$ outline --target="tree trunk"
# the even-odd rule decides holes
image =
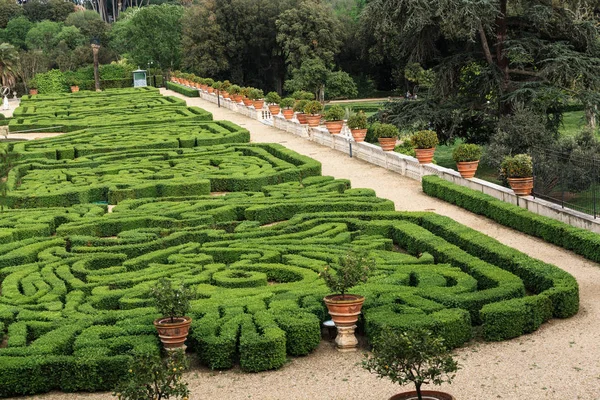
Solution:
[[[500,95],[503,96],[509,91],[509,60],[505,57],[504,50],[504,42],[506,41],[507,31],[507,22],[506,18],[507,10],[507,0],[500,0],[500,13],[496,19],[496,32],[497,36],[496,41],[496,63],[501,72],[502,76],[500,86]],[[510,114],[512,110],[509,104],[503,101],[500,101],[499,106],[499,111],[500,115]]]
[[[94,63],[94,73],[95,87],[96,91],[100,91],[99,72],[99,67],[98,54],[100,46],[97,44],[92,44],[93,57]]]
[[[587,105],[585,109],[585,113],[588,127],[593,130],[597,129],[596,128],[597,112],[597,106],[593,105]]]
[[[421,387],[421,383],[415,383],[416,389],[418,400],[422,400]]]

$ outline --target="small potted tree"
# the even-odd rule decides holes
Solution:
[[[366,355],[362,365],[366,369],[382,378],[388,378],[394,383],[404,385],[411,382],[415,385],[416,391],[406,392],[392,396],[389,400],[456,400],[452,395],[442,392],[421,390],[422,384],[429,384],[440,385],[445,382],[451,383],[459,366],[444,345],[442,338],[434,336],[430,331],[422,329],[414,329],[406,331],[401,331],[387,327],[383,330],[373,344],[372,356]]]
[[[224,99],[230,99],[230,95],[229,90],[231,86],[231,84],[229,80],[224,80],[221,87],[221,92]]]
[[[338,334],[335,341],[339,351],[355,351],[358,343],[354,333],[364,300],[364,296],[353,294],[348,294],[347,291],[358,284],[366,282],[370,273],[376,268],[375,260],[364,251],[359,251],[351,250],[340,258],[338,264],[333,268],[334,272],[330,266],[326,267],[319,275],[324,279],[326,284],[330,290],[336,294],[329,295],[324,298],[325,303],[337,329]]]
[[[293,109],[294,112],[296,112],[296,119],[297,117],[299,123],[302,124],[307,124],[307,116],[304,112],[304,108],[305,108],[309,101],[310,100],[306,100],[300,99],[295,102]]]
[[[463,178],[469,179],[474,177],[482,154],[481,147],[475,144],[466,144],[462,143],[453,152],[453,159],[457,164],[457,168]]]
[[[339,134],[343,128],[344,122],[343,118],[345,114],[344,109],[338,105],[334,105],[326,111],[324,115],[325,125],[328,130],[330,134]]]
[[[277,92],[269,92],[265,97],[265,101],[267,102],[269,110],[273,116],[277,115],[279,114],[281,109],[280,108],[281,98]]]
[[[304,108],[304,113],[308,115],[306,115],[308,127],[315,127],[319,126],[321,118],[321,114],[320,114],[323,109],[323,105],[318,101],[314,100],[307,103]]]
[[[213,94],[215,89],[213,87],[214,83],[215,83],[213,79],[211,78],[206,78],[205,82],[207,86],[207,92]]]
[[[79,90],[80,81],[75,77],[74,76],[71,76],[67,79],[67,83],[70,87],[71,92],[74,93],[78,92]]]
[[[238,85],[233,84],[229,89],[229,92],[233,101],[236,103],[240,103],[242,100],[241,89],[242,88]]]
[[[501,174],[507,177],[510,186],[516,195],[521,196],[527,196],[531,194],[533,187],[533,169],[532,160],[530,156],[526,154],[518,154],[513,157],[509,156],[505,157],[501,165]]]
[[[350,130],[355,142],[364,142],[367,132],[368,123],[367,122],[367,116],[363,111],[359,111],[359,112],[351,115],[348,120],[347,124]]]
[[[37,95],[38,93],[38,85],[35,79],[36,78],[34,78],[30,80],[28,84],[29,88],[29,95]]]
[[[248,97],[252,100],[252,104],[256,110],[260,110],[264,107],[264,102],[263,98],[264,96],[264,92],[260,89],[253,88],[250,92]]]
[[[396,145],[398,139],[400,135],[400,133],[397,127],[391,124],[378,124],[374,131],[374,135],[377,139],[383,151],[393,151]]]
[[[222,88],[222,83],[221,81],[217,81],[213,83],[212,87],[217,95],[218,96],[222,96],[221,90]]]
[[[282,113],[284,117],[286,120],[290,120],[293,118],[294,114],[294,110],[292,109],[295,103],[294,99],[290,97],[289,97],[282,99],[279,106],[283,107]]]
[[[250,94],[253,89],[252,87],[243,87],[240,92],[242,95],[242,100],[244,104],[244,105],[248,107],[253,105],[253,102],[251,98],[250,100]]]
[[[433,160],[436,145],[439,143],[437,135],[434,131],[428,130],[423,130],[415,133],[410,139],[412,144],[415,149],[416,157],[419,161],[420,164],[424,164],[431,163]]]
[[[182,348],[185,349],[185,341],[188,335],[192,319],[185,315],[189,311],[190,305],[190,301],[193,296],[192,292],[183,283],[174,288],[169,280],[162,278],[152,290],[152,295],[155,300],[155,304],[162,317],[155,320],[154,324],[165,349],[170,350]]]
[[[187,400],[190,393],[188,385],[183,379],[183,374],[189,367],[189,363],[184,352],[183,350],[170,352],[164,360],[157,355],[151,354],[141,354],[136,356],[130,363],[128,373],[122,379],[114,390],[113,395],[119,400],[146,400],[169,399]]]

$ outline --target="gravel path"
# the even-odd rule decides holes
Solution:
[[[552,320],[533,333],[513,340],[497,343],[475,342],[455,351],[462,368],[452,385],[443,385],[442,389],[455,395],[458,400],[485,399],[600,399],[600,266],[562,249],[499,225],[489,220],[423,194],[419,182],[404,177],[268,126],[197,98],[186,98],[188,104],[201,107],[213,113],[215,119],[226,119],[250,130],[253,142],[274,142],[321,161],[323,174],[351,180],[353,188],[374,188],[378,196],[394,200],[397,210],[420,211],[433,211],[453,218],[531,256],[556,265],[574,275],[580,284],[581,306],[579,314],[567,320]],[[191,399],[231,400],[252,399],[289,399],[340,400],[344,399],[383,400],[400,391],[399,387],[378,379],[356,365],[363,358],[361,353],[338,353],[330,342],[322,341],[319,348],[307,357],[291,359],[288,365],[277,371],[246,375],[237,370],[214,372],[197,366],[187,376],[192,392]],[[53,393],[38,397],[44,399],[109,399],[112,395],[99,393],[91,395]],[[184,97],[170,91],[163,91],[167,94]]]

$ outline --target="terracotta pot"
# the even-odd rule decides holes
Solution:
[[[434,156],[435,150],[435,148],[431,148],[427,149],[415,149],[416,157],[419,161],[420,164],[427,164],[432,162]]]
[[[361,313],[362,306],[365,300],[364,296],[350,294],[346,294],[344,300],[340,294],[329,295],[324,298],[324,301],[328,309],[329,313],[337,328],[353,326],[358,321],[358,317]]]
[[[306,121],[309,127],[315,127],[319,126],[321,118],[321,115],[319,114],[314,115],[310,114],[309,114],[307,115],[306,116]]]
[[[244,105],[248,107],[253,105],[253,100],[251,100],[247,98],[243,98],[243,101]]]
[[[175,318],[175,322],[170,322],[170,318],[159,318],[154,321],[154,325],[158,332],[159,337],[165,349],[177,349],[183,347],[189,332],[189,330],[192,320],[190,317],[181,317]]]
[[[37,95],[38,93],[38,89],[29,89],[29,95]]]
[[[252,105],[253,105],[256,110],[261,110],[263,108],[264,104],[264,100],[254,100]]]
[[[235,103],[239,103],[242,102],[243,96],[238,94],[234,95],[233,96],[233,100]]]
[[[328,130],[330,134],[340,134],[344,124],[344,120],[338,120],[336,121],[327,121],[326,120],[325,125]]]
[[[367,133],[367,129],[351,129],[351,133],[353,137],[355,142],[363,142],[365,139]]]
[[[436,391],[422,390],[421,393],[423,400],[456,400],[455,397],[447,393]],[[416,391],[411,391],[409,392],[404,392],[393,396],[388,400],[416,400],[418,399]]]
[[[72,93],[74,93],[79,91],[79,87],[76,85],[74,85],[70,87]]]
[[[533,177],[528,177],[526,178],[508,178],[509,185],[516,195],[521,196],[530,196],[533,188]]]
[[[477,161],[465,162],[457,162],[457,168],[459,172],[463,178],[469,179],[474,177],[478,167],[479,161],[478,159]]]
[[[282,112],[283,115],[286,120],[290,120],[293,119],[294,113],[295,112],[291,109],[283,109]]]
[[[214,93],[214,88],[212,87],[208,87],[207,89],[208,93]]]
[[[307,115],[303,113],[297,113],[296,116],[300,124],[307,124]]]
[[[268,106],[270,113],[274,116],[279,114],[281,110],[280,106],[275,104]]]
[[[225,91],[221,91],[221,94],[224,99],[226,99],[230,98],[230,97],[229,93]]]
[[[393,151],[396,145],[397,139],[397,138],[393,137],[395,138],[378,138],[378,141],[383,151]]]

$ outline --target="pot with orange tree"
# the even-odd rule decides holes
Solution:
[[[516,154],[518,155],[505,157],[501,165],[501,175],[506,177],[514,193],[519,196],[528,196],[531,194],[533,187],[533,171],[532,158],[526,154]]]
[[[295,103],[294,99],[290,97],[288,97],[281,100],[280,105],[283,108],[281,112],[286,120],[290,120],[294,117],[294,112],[293,107]]]
[[[214,93],[215,88],[214,90],[213,86],[215,82],[212,78],[206,78],[205,83],[207,86],[207,92],[212,94],[213,93]]]
[[[235,103],[240,103],[242,100],[241,89],[242,88],[238,85],[233,84],[229,89],[229,92],[232,99]]]
[[[269,92],[265,97],[265,101],[268,105],[269,110],[272,115],[274,116],[279,114],[281,109],[280,104],[282,99],[281,98],[277,92]]]
[[[294,103],[293,111],[296,112],[296,119],[297,117],[299,123],[305,125],[303,124],[307,124],[307,116],[304,112],[304,108],[305,108],[309,101],[310,100],[299,99],[301,100],[296,100],[295,105]]]
[[[242,100],[245,106],[249,107],[253,105],[253,102],[251,98],[250,100],[250,94],[253,89],[252,87],[242,87],[240,93],[242,96]]]
[[[349,116],[347,123],[355,142],[363,142],[366,136],[367,132],[368,123],[366,114],[362,110]]]
[[[152,289],[152,294],[157,308],[162,317],[155,320],[154,325],[158,332],[159,337],[165,349],[168,350],[185,349],[185,341],[188,335],[192,319],[186,315],[190,307],[190,301],[193,297],[193,292],[182,283],[177,287],[173,287],[171,281],[163,278]]]
[[[457,165],[457,169],[463,178],[469,179],[474,177],[482,154],[481,147],[475,144],[467,144],[463,143],[456,147],[452,154],[453,158]]]
[[[394,125],[385,123],[387,124],[377,124],[374,128],[374,135],[377,139],[383,151],[393,151],[396,145],[398,139],[400,135],[398,128]]]
[[[364,300],[364,296],[347,293],[350,288],[367,281],[369,275],[375,268],[376,264],[374,259],[365,250],[350,250],[344,256],[340,257],[338,263],[326,267],[320,274],[331,291],[335,293],[325,297],[324,301],[331,317],[337,329],[337,335],[335,342],[339,351],[355,351],[358,343],[354,333]]]
[[[226,80],[222,82],[221,92],[224,99],[230,99],[230,95],[229,90],[232,85],[230,81],[228,80]]]
[[[250,92],[248,97],[252,100],[252,104],[256,110],[262,110],[262,109],[264,105],[264,94],[263,90],[255,88],[253,88]]]
[[[323,105],[318,101],[314,100],[307,103],[304,108],[304,112],[306,115],[308,127],[315,127],[319,126],[322,115],[320,114],[323,109]]]
[[[432,163],[435,151],[435,148],[439,142],[437,136],[436,132],[429,130],[422,130],[413,134],[410,139],[413,146],[415,150],[416,157],[420,164],[425,164]]]
[[[339,134],[343,128],[344,122],[343,117],[344,119],[345,111],[340,105],[334,105],[324,112],[325,125],[328,130],[330,134]]]

